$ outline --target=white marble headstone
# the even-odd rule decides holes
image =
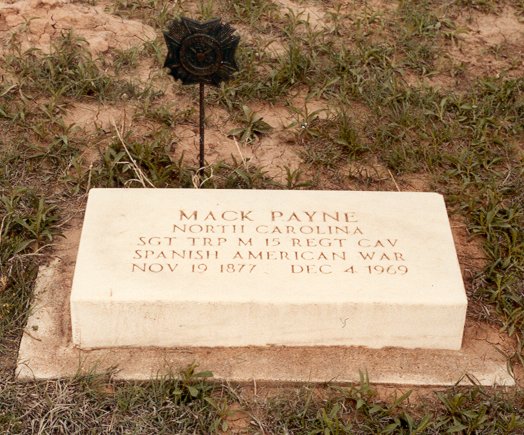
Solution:
[[[376,348],[390,346],[414,348],[459,349],[461,345],[467,301],[443,197],[434,193],[242,190],[151,189],[94,189],[90,191],[76,266],[71,297],[73,342],[81,348],[132,346],[210,346],[287,345],[291,346],[354,345]]]

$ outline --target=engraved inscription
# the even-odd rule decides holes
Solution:
[[[378,276],[400,277],[409,273],[409,259],[404,250],[402,241],[393,234],[368,234],[365,221],[360,221],[358,210],[296,210],[204,209],[181,209],[173,216],[171,225],[155,233],[137,235],[131,246],[130,269],[132,273],[184,273],[203,274],[211,272],[223,274],[245,274],[270,273],[277,268],[292,275],[324,275],[341,274],[349,277],[355,274]]]

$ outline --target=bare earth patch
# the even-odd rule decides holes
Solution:
[[[134,108],[122,105],[118,106],[109,106],[96,103],[76,103],[69,107],[63,121],[68,125],[75,126],[88,132],[93,132],[99,129],[106,131],[112,130],[114,124],[119,125],[128,123],[132,119]]]
[[[276,2],[280,7],[282,12],[289,11],[302,20],[309,22],[309,23],[313,29],[317,28],[325,28],[327,25],[324,14],[324,11],[320,8],[314,5],[301,2],[296,2],[289,0],[276,0]]]
[[[38,48],[45,52],[50,51],[53,40],[65,32],[73,31],[88,42],[90,50],[95,56],[115,48],[124,50],[156,38],[156,33],[152,28],[139,22],[120,18],[105,12],[103,7],[78,4],[70,0],[20,0],[12,3],[7,3],[0,4],[0,41],[3,46],[16,39],[20,42],[22,51],[32,48]]]
[[[524,19],[518,14],[516,10],[508,6],[503,9],[499,14],[488,14],[476,11],[470,11],[457,17],[456,21],[458,26],[465,31],[459,35],[459,42],[451,51],[450,55],[456,61],[464,63],[470,73],[474,76],[479,76],[487,74],[496,75],[506,71],[509,76],[522,76],[524,72]]]

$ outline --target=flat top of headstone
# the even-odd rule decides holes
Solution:
[[[89,196],[75,272],[72,300],[146,301],[150,303],[166,301],[289,303],[331,303],[344,302],[369,303],[466,305],[466,298],[443,197],[434,193],[393,192],[235,190],[160,189],[91,189]]]

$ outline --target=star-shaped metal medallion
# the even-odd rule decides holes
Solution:
[[[226,23],[222,23],[220,19],[215,19],[205,22],[201,22],[185,17],[172,21],[164,35],[168,49],[167,55],[164,66],[170,69],[170,74],[176,79],[181,80],[184,85],[188,84],[203,83],[218,86],[220,82],[228,80],[238,69],[235,59],[235,52],[240,39],[238,35],[234,35],[235,29]]]

